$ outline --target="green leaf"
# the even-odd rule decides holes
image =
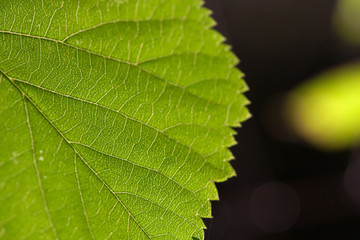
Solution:
[[[0,3],[0,103],[0,239],[203,239],[203,223],[201,218],[211,217],[210,200],[219,199],[214,182],[223,181],[235,174],[229,162],[233,157],[228,147],[235,143],[231,127],[235,127],[249,116],[245,106],[248,102],[242,94],[247,88],[236,67],[237,59],[223,43],[223,37],[211,29],[214,22],[198,0],[78,0],[51,1],[47,0],[7,0]]]

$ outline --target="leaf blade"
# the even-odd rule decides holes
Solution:
[[[61,178],[65,185],[59,183],[54,190],[50,180],[41,179],[46,185],[42,193],[51,201],[42,203],[45,210],[49,205],[48,223],[56,232],[55,238],[90,237],[96,239],[118,238],[123,239],[190,239],[194,237],[202,239],[204,225],[200,217],[211,217],[210,200],[218,199],[214,181],[223,181],[235,174],[228,161],[233,159],[228,147],[234,144],[232,127],[249,116],[246,109],[247,100],[241,94],[246,88],[245,82],[239,80],[241,73],[233,67],[238,61],[225,45],[221,45],[222,37],[208,28],[213,24],[207,10],[201,9],[199,1],[189,1],[189,6],[180,1],[127,1],[114,3],[116,7],[110,7],[113,2],[98,4],[97,9],[81,1],[76,5],[71,1],[51,3],[43,7],[38,1],[34,1],[33,11],[22,0],[18,10],[25,24],[19,24],[18,16],[13,16],[14,22],[4,21],[0,31],[3,45],[0,54],[0,69],[14,89],[27,99],[31,114],[28,122],[34,122],[41,140],[33,142],[33,149],[46,148],[41,144],[54,142],[54,146],[42,154],[51,156],[58,164],[66,166],[71,175]],[[69,185],[72,192],[76,192],[75,204],[79,212],[59,213],[59,207],[72,211],[72,205],[65,196],[63,202],[54,200],[57,195],[66,195]],[[189,47],[195,33],[203,28],[199,43]],[[42,20],[32,18],[41,5],[44,14]],[[81,222],[80,226],[67,230],[73,216],[78,218],[73,223]],[[43,166],[45,156],[35,157],[35,163]],[[53,184],[63,173],[51,172]],[[49,134],[44,136],[40,123],[47,127]],[[110,27],[118,27],[118,32],[109,35]],[[174,42],[178,37],[174,31],[184,35],[179,42]],[[122,50],[126,44],[130,46],[125,55]],[[124,42],[115,39],[124,34]],[[15,231],[12,227],[2,227],[7,231]],[[90,19],[87,15],[90,11],[95,15]],[[161,35],[153,40],[153,32]],[[55,170],[54,165],[46,165],[49,169]],[[8,19],[12,13],[4,10]],[[53,224],[50,215],[55,215]],[[10,9],[17,9],[11,4]]]

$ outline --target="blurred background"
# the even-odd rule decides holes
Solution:
[[[234,52],[241,60],[239,67],[246,75],[245,79],[251,90],[245,94],[252,102],[249,108],[253,117],[244,123],[242,128],[237,129],[238,133],[236,137],[238,144],[232,148],[236,160],[232,162],[238,176],[223,183],[217,184],[221,201],[213,202],[213,219],[207,219],[206,240],[238,240],[257,239],[261,240],[324,239],[360,239],[360,150],[359,146],[360,122],[360,0],[206,0],[205,5],[213,11],[213,16],[219,24],[215,28],[225,35]]]

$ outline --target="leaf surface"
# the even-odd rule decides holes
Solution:
[[[211,216],[210,200],[219,199],[214,182],[223,181],[235,174],[229,162],[233,156],[227,148],[235,143],[231,127],[235,127],[249,115],[245,106],[248,102],[242,94],[247,88],[241,73],[234,67],[238,60],[223,43],[223,37],[211,29],[214,22],[198,0],[134,0],[84,1],[17,0],[13,1],[1,1],[0,6],[0,73],[0,238],[8,239],[203,239],[203,218]]]

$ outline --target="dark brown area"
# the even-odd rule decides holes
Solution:
[[[359,150],[353,149],[337,152],[322,152],[291,136],[281,119],[281,107],[284,103],[283,95],[308,78],[332,67],[357,59],[360,55],[359,49],[352,48],[338,40],[331,25],[336,0],[206,0],[206,6],[214,11],[213,17],[218,21],[217,29],[226,36],[234,51],[241,60],[240,68],[246,75],[246,80],[251,90],[246,94],[252,103],[249,108],[253,116],[238,131],[237,139],[238,145],[232,148],[236,160],[231,163],[239,175],[224,183],[217,184],[221,201],[213,203],[213,219],[206,220],[207,227],[206,240],[246,240],[251,239],[268,240],[343,239],[347,240],[360,239],[360,206],[351,200],[347,191],[360,188],[360,178],[356,174],[356,169],[347,171],[350,175],[343,181],[346,170],[350,164],[360,160]],[[298,218],[295,214],[298,201],[299,208]],[[267,190],[268,183],[276,183]],[[359,164],[352,164],[358,169]],[[295,215],[295,223],[291,222]]]

